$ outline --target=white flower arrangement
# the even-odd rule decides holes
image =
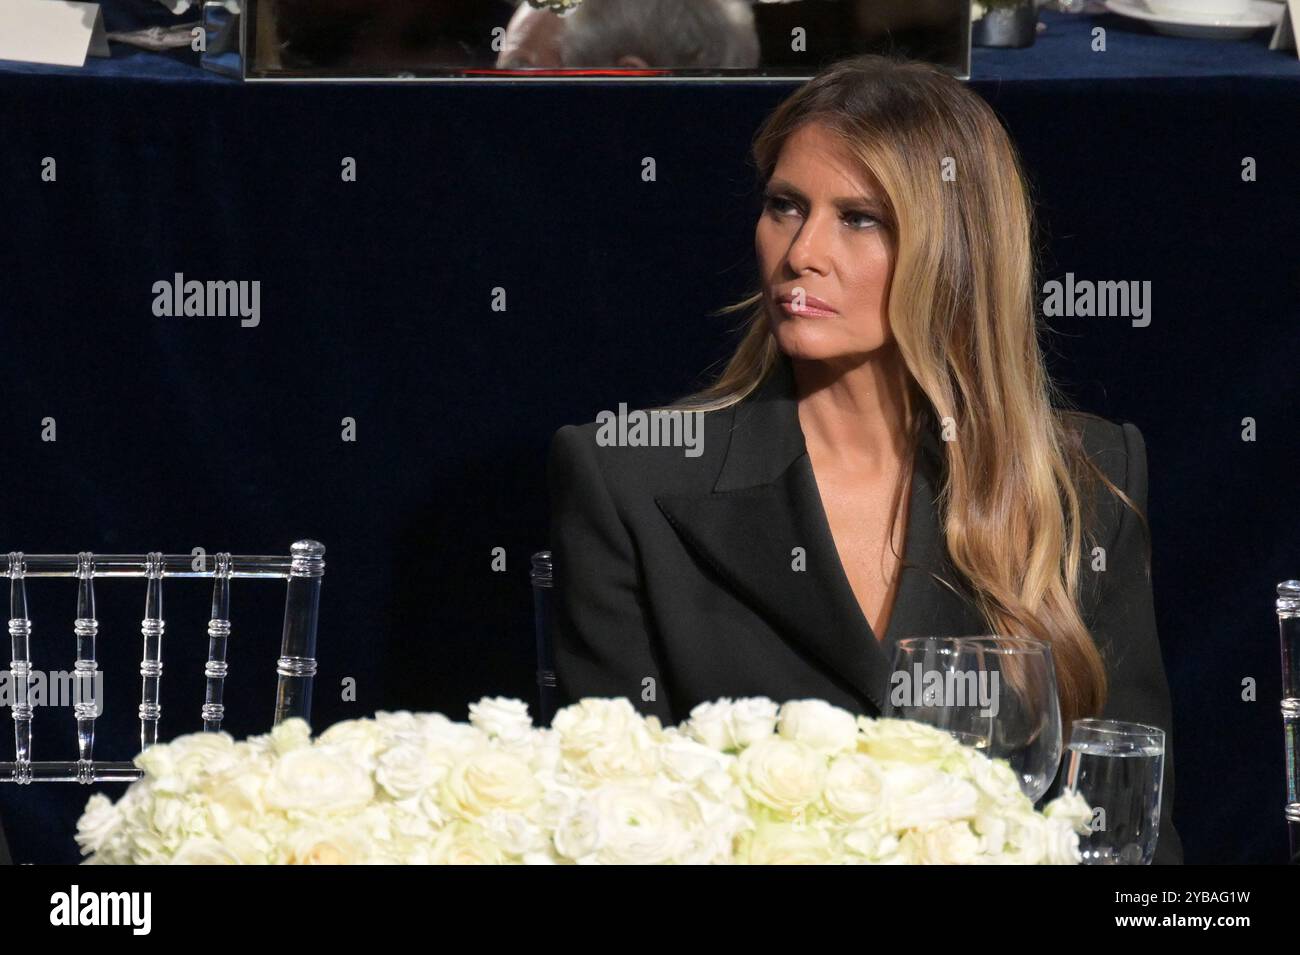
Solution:
[[[471,706],[467,725],[434,713],[388,712],[336,724],[312,740],[308,724],[296,718],[240,743],[226,733],[196,733],[150,747],[135,759],[145,773],[115,804],[102,794],[91,796],[75,836],[88,863],[446,863],[603,864],[928,863],[1067,864],[1079,861],[1078,835],[1087,832],[1091,811],[1078,794],[1066,794],[1036,813],[1006,761],[993,761],[934,728],[908,721],[859,717],[822,701],[722,700],[697,706],[686,723],[666,729],[623,699],[590,698],[558,711],[550,728],[536,728],[520,700],[488,697]]]

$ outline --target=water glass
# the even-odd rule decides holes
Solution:
[[[1090,836],[1080,837],[1080,850],[1084,864],[1151,864],[1158,840],[1166,733],[1158,727],[1104,719],[1083,719],[1074,721],[1068,745],[1064,790],[1078,792],[1094,810]]]
[[[990,758],[1006,760],[1019,779],[1022,791],[1035,803],[1049,790],[1059,768],[1062,749],[1062,730],[1055,670],[1050,644],[1031,638],[1000,636],[969,636],[961,637],[911,637],[898,641],[884,716],[912,720],[943,729],[964,744],[976,748]]]

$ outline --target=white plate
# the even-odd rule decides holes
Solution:
[[[1252,0],[1251,7],[1247,13],[1236,16],[1224,16],[1190,13],[1167,15],[1155,13],[1141,0],[1104,0],[1104,6],[1112,12],[1148,22],[1159,32],[1167,35],[1196,38],[1233,39],[1246,37],[1263,28],[1276,26],[1282,14],[1284,5],[1266,0]]]

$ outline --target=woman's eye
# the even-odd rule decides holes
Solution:
[[[774,195],[764,195],[766,206],[777,214],[783,214],[786,210],[781,207],[792,206],[788,200],[782,197]]]
[[[842,217],[854,231],[865,231],[879,224],[880,220],[875,216],[865,212],[845,212]],[[793,202],[779,195],[765,194],[763,198],[768,209],[778,216],[784,215],[797,210]],[[858,221],[862,221],[862,225],[853,225]]]
[[[865,220],[867,224],[859,228],[858,231],[863,231],[879,223],[877,218],[867,213],[859,212],[850,212],[845,214],[845,220]]]

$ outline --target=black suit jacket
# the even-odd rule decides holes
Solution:
[[[737,406],[703,415],[703,453],[689,458],[680,447],[599,446],[596,423],[560,428],[552,442],[547,470],[552,503],[551,547],[555,570],[555,650],[561,705],[589,696],[625,697],[667,725],[682,722],[697,703],[724,697],[766,696],[776,701],[817,697],[858,714],[879,715],[887,692],[894,644],[904,636],[958,636],[988,632],[975,607],[930,576],[936,574],[967,592],[947,558],[936,503],[946,461],[938,434],[925,432],[914,463],[901,579],[883,642],[878,641],[855,598],[835,548],[799,425],[791,367],[784,359],[767,382]],[[1107,664],[1110,694],[1102,716],[1160,726],[1167,733],[1158,863],[1182,862],[1181,843],[1171,821],[1174,789],[1170,697],[1160,655],[1142,524],[1112,494],[1103,493],[1096,505],[1098,541],[1106,548],[1106,572],[1083,571],[1083,613]],[[1144,442],[1136,426],[1078,414],[1086,451],[1112,481],[1146,511],[1147,474]],[[791,570],[795,547],[805,550],[806,572]],[[1063,770],[1048,795],[1058,792]]]

